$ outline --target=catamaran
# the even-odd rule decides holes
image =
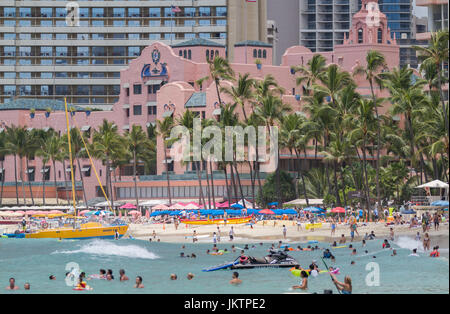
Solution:
[[[90,221],[84,217],[77,217],[74,174],[72,155],[69,121],[67,102],[65,98],[65,108],[69,153],[71,173],[73,207],[74,211],[73,215],[63,214],[58,216],[52,215],[38,215],[30,217],[34,221],[37,228],[24,232],[18,230],[15,233],[3,235],[9,238],[26,238],[41,239],[45,238],[68,239],[90,239],[95,238],[118,239],[124,236],[128,230],[129,225],[118,219],[110,223],[102,221]],[[92,167],[96,176],[105,198],[109,202],[98,175],[83,136],[81,137]],[[78,132],[81,131],[77,128]]]

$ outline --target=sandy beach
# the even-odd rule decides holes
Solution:
[[[234,243],[277,242],[281,240],[284,242],[305,242],[313,240],[329,242],[338,241],[343,233],[349,242],[350,234],[349,225],[345,224],[338,224],[334,237],[331,236],[331,227],[329,223],[324,223],[321,228],[313,231],[305,229],[305,225],[303,222],[301,229],[297,230],[296,221],[285,221],[278,220],[274,221],[265,221],[264,225],[261,221],[254,225],[253,229],[247,225],[233,225],[235,234]],[[195,229],[199,243],[212,243],[213,232],[217,232],[217,225],[188,226],[181,223],[176,231],[174,224],[130,224],[129,234],[136,239],[146,240],[150,239],[163,242],[176,243],[192,243],[192,236]],[[355,241],[361,240],[364,235],[373,231],[378,238],[388,237],[390,231],[390,227],[394,228],[395,236],[409,236],[414,237],[418,231],[422,236],[422,228],[409,228],[409,225],[388,226],[384,223],[373,223],[359,224],[358,227],[359,236],[356,234]],[[434,226],[429,232],[431,239],[439,239],[439,245],[443,248],[448,248],[449,225],[446,223],[441,225],[438,231],[434,231]],[[231,243],[228,235],[231,225],[219,225],[222,243]],[[286,239],[283,238],[283,224],[286,225],[287,231]],[[156,234],[156,239],[153,238],[153,230]]]

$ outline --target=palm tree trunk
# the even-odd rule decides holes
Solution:
[[[42,200],[43,202],[43,206],[47,205],[46,204],[45,186],[45,172],[46,166],[45,168],[45,163],[43,163],[42,170],[42,178],[43,194]]]
[[[237,164],[235,160],[234,162],[233,162],[236,173],[236,176],[239,187],[240,192],[242,201],[244,203],[242,204],[246,209],[246,205],[244,195],[240,178],[239,173],[237,168]]]
[[[211,202],[211,196],[210,183],[208,170],[208,166],[206,166],[206,170],[205,175],[206,173],[207,187],[207,195],[208,203],[209,205],[208,204],[209,209],[212,209]]]
[[[213,162],[209,161],[211,176],[211,180],[212,194],[213,204],[213,208],[216,209],[216,205],[215,190],[214,181],[213,168],[212,163]]]
[[[133,151],[133,175],[135,194],[136,204],[136,208],[139,209],[139,199],[137,185],[137,162],[136,151],[136,147]]]
[[[298,171],[297,173],[297,177],[294,178],[295,190],[296,195],[296,199],[299,199],[298,181]],[[290,158],[290,170],[291,172],[295,172],[295,168],[294,159],[292,158]],[[290,154],[292,157],[292,147],[290,150]],[[298,160],[298,156],[297,154],[297,158]]]
[[[232,189],[231,191],[230,186],[228,183],[227,168],[227,167],[226,163],[225,162],[223,169],[226,183],[227,195],[229,206],[231,206],[231,193]]]
[[[2,160],[0,167],[0,168],[2,171],[2,177],[0,191],[0,206],[2,206],[3,196],[4,189],[5,175],[4,163]]]
[[[170,182],[170,178],[168,168],[167,157],[167,153],[165,145],[164,146],[164,156],[166,163],[166,176],[168,192],[169,201],[169,205],[173,204],[172,203],[171,190]]]
[[[372,80],[369,80],[372,95],[373,103],[375,110],[376,117],[377,121],[377,147],[376,168],[376,181],[377,201],[379,205],[380,203],[380,187],[379,183],[380,161],[381,139],[381,128],[379,118],[378,108],[376,104],[376,97],[374,91],[373,84]]]
[[[203,192],[202,181],[200,171],[200,165],[201,165],[199,161],[196,161],[196,171],[198,179],[199,185],[199,196],[203,204],[207,204],[206,203]]]
[[[30,182],[29,178],[29,174],[28,177],[28,183],[30,195],[32,202],[33,207],[35,205],[34,198],[32,190],[31,180]],[[26,162],[27,170],[28,172],[29,166],[29,161],[28,157],[24,157],[26,158]]]
[[[334,161],[334,175],[335,193],[338,206],[340,206],[342,205],[339,193],[338,185],[337,174],[337,166],[338,166],[336,161]]]
[[[80,179],[82,188],[84,203],[87,208],[87,198],[84,184],[84,180],[83,173],[80,163],[79,158],[76,158],[77,164],[79,171]]]
[[[66,197],[67,203],[70,204],[70,198],[67,182],[67,175],[65,163],[65,159],[62,160],[63,169],[64,185]]]
[[[280,151],[278,146],[278,160],[276,172],[276,186],[278,198],[277,200],[279,208],[280,207],[281,207],[282,202],[280,180],[280,160],[281,162],[280,155]]]
[[[19,205],[18,187],[17,172],[17,161],[16,154],[14,154],[14,167],[15,183],[16,199],[16,204]]]
[[[437,65],[437,73],[439,89],[441,102],[444,116],[445,128],[447,135],[449,131],[448,126],[449,128],[449,122],[447,112],[447,107],[446,107],[444,95],[442,87],[441,68],[442,68],[440,63],[438,64]]]
[[[21,184],[23,197],[24,205],[26,205],[27,204],[25,190],[24,184],[23,169],[23,161],[21,156],[19,159],[19,167]]]
[[[55,160],[52,160],[52,163],[54,171],[54,184],[55,190],[56,204],[59,205],[58,192],[57,186],[56,169]],[[64,170],[65,172],[65,169]]]
[[[363,148],[362,146],[363,152],[363,168],[365,180],[366,189],[365,187],[366,193],[366,198],[367,210],[369,214],[370,218],[371,217],[370,206],[369,188],[367,172],[367,166],[366,147],[366,137],[364,137],[363,142]]]
[[[304,193],[304,195],[306,202],[306,203],[309,208],[309,200],[307,194],[306,187],[304,179],[303,173],[301,170],[301,163],[300,154],[298,150],[296,148],[295,151],[298,161],[298,176],[301,178],[302,182],[303,189]]]

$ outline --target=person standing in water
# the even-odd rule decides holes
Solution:
[[[10,278],[9,281],[9,286],[5,288],[7,289],[5,290],[19,290],[19,288],[20,287],[16,286],[15,282],[15,278]]]
[[[306,271],[304,270],[302,270],[300,274],[301,280],[301,281],[300,285],[296,285],[291,288],[293,289],[298,289],[307,290],[308,288],[308,275]]]
[[[352,281],[349,275],[345,276],[344,281],[343,283],[338,281],[336,278],[336,275],[330,273],[330,275],[332,278],[332,280],[336,286],[336,288],[342,292],[342,294],[352,294]]]

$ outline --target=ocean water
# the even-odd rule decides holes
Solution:
[[[299,283],[299,278],[292,275],[287,268],[271,269],[252,269],[239,271],[243,284],[239,286],[233,286],[229,284],[233,270],[226,270],[206,273],[201,270],[210,266],[234,260],[239,254],[231,253],[220,256],[207,255],[206,250],[211,248],[213,244],[187,244],[185,249],[181,248],[182,244],[159,243],[136,240],[104,240],[60,241],[49,239],[0,239],[0,293],[121,293],[226,294],[230,293],[243,294],[292,293],[291,287]],[[329,266],[341,268],[337,279],[343,281],[344,275],[351,275],[354,293],[372,294],[381,293],[449,293],[449,274],[448,249],[443,251],[443,258],[430,258],[421,249],[421,245],[410,238],[401,237],[393,245],[399,255],[392,257],[392,250],[382,250],[382,240],[368,241],[367,247],[363,248],[360,241],[352,244],[357,250],[357,256],[350,256],[351,250],[347,248],[331,249],[336,258],[336,263],[326,260]],[[97,274],[100,268],[113,270],[117,280],[109,282],[105,280],[91,280],[87,282],[94,291],[74,291],[65,282],[66,265],[73,262],[78,264],[81,270],[88,274]],[[308,293],[323,293],[323,289],[332,289],[337,292],[328,274],[321,274],[316,277],[310,277]],[[325,268],[321,260],[322,250],[308,252],[289,252],[306,269],[313,259],[317,260],[320,268]],[[248,250],[246,254],[257,257],[266,255],[271,242],[263,245],[255,244],[257,248]],[[10,277],[14,277],[21,290],[12,292],[4,291]],[[121,267],[125,269],[131,281],[122,283],[118,279],[118,272]],[[143,277],[144,289],[133,289],[134,281],[138,275]],[[411,249],[419,246],[420,257],[408,257]],[[180,252],[187,254],[195,253],[197,258],[179,258]],[[227,241],[218,245],[220,249],[230,249],[231,243]],[[28,281],[31,285],[31,291],[23,291],[23,286]],[[178,274],[178,280],[174,281],[168,280],[171,273]],[[185,278],[190,271],[196,277],[190,281]],[[329,248],[329,243],[318,243],[319,248]],[[56,281],[49,281],[49,275],[56,275]],[[373,272],[378,270],[378,276],[373,276]],[[238,247],[245,247],[240,244],[234,244]]]

